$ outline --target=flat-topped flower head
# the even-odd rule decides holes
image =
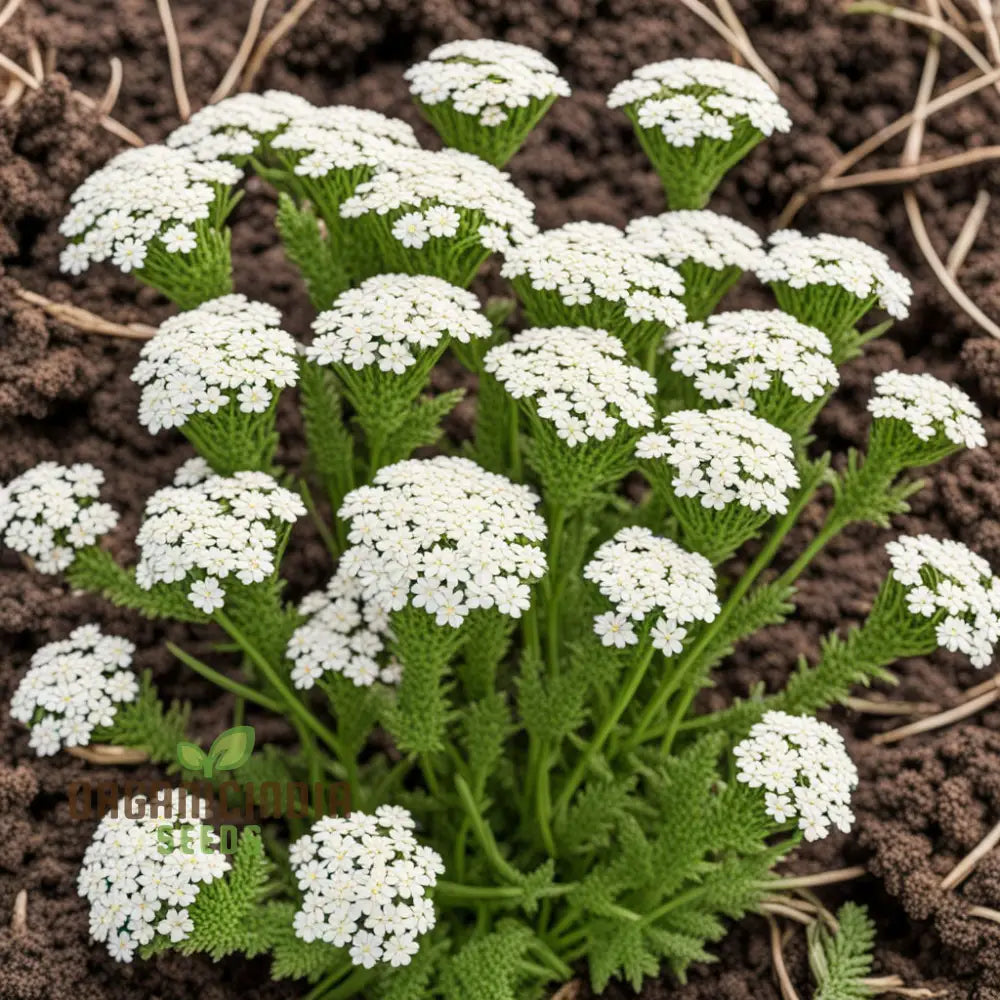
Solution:
[[[894,370],[879,374],[875,380],[875,391],[867,406],[874,418],[869,449],[869,460],[883,461],[898,468],[931,464],[964,448],[986,447],[987,441],[978,407],[964,391],[929,374],[907,374]]]
[[[532,490],[486,470],[465,458],[439,456],[431,459],[410,459],[378,470],[372,485],[359,488],[347,494],[338,516],[351,521],[348,538],[352,545],[341,561],[344,572],[362,582],[362,597],[390,612],[412,605],[433,616],[439,626],[459,627],[473,609],[492,609],[518,619],[531,603],[530,584],[545,574],[546,560],[539,543],[547,536],[545,522],[535,511],[539,499]]]
[[[770,284],[782,309],[828,334],[834,349],[834,360],[839,362],[855,353],[858,339],[855,326],[876,304],[897,320],[907,317],[913,288],[906,277],[892,269],[885,254],[854,238],[825,234],[809,237],[794,230],[784,230],[771,235],[768,257],[757,269],[758,277]]]
[[[584,577],[597,585],[602,595],[612,603],[613,610],[594,617],[594,630],[604,645],[622,648],[640,642],[636,629],[649,624],[652,646],[669,657],[680,653],[691,622],[710,622],[719,614],[720,606],[715,593],[716,577],[711,565],[703,556],[689,552],[671,540],[656,536],[647,528],[631,527],[619,530],[614,537],[601,545],[584,569]]]
[[[570,85],[559,75],[558,67],[535,50],[524,46],[490,39],[452,41],[434,49],[425,60],[409,68],[404,76],[417,103],[448,146],[478,155],[501,167],[518,149],[528,133],[558,97],[570,95]]]
[[[405,808],[381,804],[373,813],[352,812],[348,817],[326,816],[316,821],[308,833],[292,843],[288,859],[304,899],[292,922],[296,936],[306,942],[322,941],[347,951],[352,964],[369,970],[378,964],[395,967],[408,965],[419,949],[419,938],[434,928],[437,919],[430,893],[445,870],[441,857],[431,848],[421,845],[414,834],[415,821]]]
[[[744,272],[754,272],[766,259],[763,241],[751,228],[737,221],[708,210],[679,210],[632,220],[626,227],[626,238],[641,252],[677,269],[683,280],[682,300],[690,320],[702,320],[711,314],[722,297]]]
[[[231,289],[229,246],[221,227],[235,201],[228,189],[242,178],[239,168],[222,160],[201,161],[191,150],[152,145],[125,151],[93,174],[70,197],[72,208],[60,225],[60,233],[72,241],[61,253],[60,264],[62,271],[79,275],[93,263],[109,260],[118,268],[159,289],[185,309]]]
[[[105,477],[103,472],[84,462],[66,466],[47,461],[39,464],[0,488],[0,539],[5,545],[31,559],[40,572],[50,574],[61,572],[71,565],[78,550],[96,545],[100,537],[115,528],[119,515],[111,506],[97,500]]]
[[[358,185],[355,194],[341,205],[341,216],[355,222],[349,227],[366,249],[360,258],[367,271],[362,276],[390,271],[433,274],[465,288],[490,252],[507,252],[512,245],[537,233],[533,220],[534,205],[511,181],[508,175],[478,157],[452,149],[435,152],[398,147],[387,152],[371,179]]]
[[[684,544],[717,564],[756,532],[772,515],[785,513],[788,507],[787,492],[799,484],[792,439],[786,432],[744,410],[729,407],[705,411],[687,410],[665,415],[661,428],[642,437],[635,450],[655,490],[660,493],[680,523]]]
[[[627,240],[622,232],[613,226],[590,222],[575,222],[541,233],[514,246],[506,252],[502,275],[511,281],[532,323],[542,326],[578,325],[605,329],[620,339],[632,355],[645,357],[647,346],[667,328],[674,328],[685,320],[686,312],[680,299],[685,287],[675,268],[650,258]]]
[[[749,735],[734,748],[738,780],[750,787],[765,790],[765,812],[781,825],[794,824],[809,842],[826,838],[832,826],[847,834],[855,821],[850,806],[850,797],[858,782],[858,772],[847,752],[843,738],[832,726],[807,716],[795,716],[779,711],[769,711],[751,729]]]
[[[38,756],[51,756],[64,747],[75,747],[88,745],[95,730],[112,726],[119,706],[135,702],[140,688],[131,667],[134,644],[117,636],[105,635],[97,626],[82,626],[71,632],[67,639],[50,643],[38,649],[31,658],[29,669],[15,691],[10,704],[10,713],[13,718],[31,727],[30,744]]]
[[[379,681],[390,685],[398,682],[402,667],[388,655],[387,644],[392,638],[388,614],[383,606],[363,599],[361,582],[341,569],[331,578],[325,590],[306,595],[298,609],[308,620],[294,631],[285,653],[293,665],[291,680],[296,689],[309,689],[325,674],[334,673],[342,675],[359,687],[368,687]]]
[[[624,345],[604,330],[581,327],[556,327],[526,329],[506,343],[494,347],[485,357],[485,369],[501,382],[512,397],[531,401],[538,418],[552,425],[558,437],[572,448],[590,441],[609,441],[626,428],[634,430],[653,426],[655,412],[647,397],[656,391],[655,380],[646,372],[628,363]]]
[[[301,96],[284,91],[268,90],[262,94],[241,93],[200,109],[167,137],[166,144],[173,148],[188,148],[202,161],[229,160],[241,165],[252,156],[260,155],[268,139],[276,135],[290,123],[305,117],[318,110]]]
[[[220,838],[199,820],[207,816],[207,803],[178,789],[156,801],[140,797],[120,799],[115,811],[102,818],[86,851],[77,883],[79,895],[87,899],[90,907],[90,937],[105,944],[111,957],[120,962],[131,962],[139,948],[160,939],[176,945],[190,937],[195,928],[190,909],[204,886],[224,877],[232,865],[224,853],[211,849],[184,853],[180,833],[186,827],[190,843],[215,846]],[[164,838],[173,838],[174,849],[163,853]]]
[[[642,66],[612,90],[607,101],[610,108],[624,108],[663,183],[672,209],[702,208],[726,171],[773,131],[787,132],[792,124],[773,89],[756,73],[725,61],[698,58],[669,60]]]
[[[143,387],[139,411],[139,421],[153,433],[176,426],[189,434],[195,444],[209,448],[208,459],[222,472],[270,466],[274,446],[273,431],[274,413],[281,390],[298,382],[298,348],[294,339],[281,328],[281,314],[271,305],[250,301],[240,293],[218,298],[163,321],[154,337],[145,344],[131,378]],[[247,443],[255,438],[251,428],[260,428],[263,437],[259,453],[247,454]]]
[[[262,583],[275,573],[275,556],[282,546],[293,523],[307,511],[296,493],[282,487],[267,473],[243,471],[228,477],[214,475],[191,486],[170,486],[155,492],[146,504],[145,517],[136,539],[140,554],[135,580],[146,591],[157,585],[177,586],[194,608],[207,616],[224,606],[228,586]]]
[[[902,536],[886,545],[892,566],[890,582],[904,589],[906,611],[927,626],[922,631],[932,632],[925,651],[930,652],[936,645],[967,655],[976,668],[987,667],[992,661],[1000,634],[1000,582],[986,561],[958,541],[937,539],[924,534],[916,536]]]
[[[830,358],[831,346],[825,334],[780,311],[745,310],[712,315],[704,322],[691,322],[666,335],[662,345],[669,369],[676,377],[667,381],[687,390],[684,396],[748,410],[794,435],[805,433],[820,407],[839,382],[838,369]]]

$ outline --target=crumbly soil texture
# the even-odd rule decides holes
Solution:
[[[71,92],[102,96],[114,57],[121,60],[125,78],[113,114],[149,142],[178,124],[161,24],[152,0],[28,0],[0,33],[0,51],[27,66],[33,42],[50,72],[43,86],[0,110],[0,482],[45,459],[92,462],[109,472],[107,495],[126,511],[114,543],[127,559],[143,501],[189,453],[176,436],[150,437],[136,422],[137,389],[129,378],[140,345],[67,328],[20,298],[22,288],[75,303],[119,322],[156,322],[169,313],[166,303],[110,268],[70,282],[58,274],[58,224],[72,189],[120,147]],[[622,224],[630,217],[664,210],[659,186],[622,116],[603,105],[608,89],[642,63],[680,56],[730,57],[723,41],[675,0],[318,0],[262,66],[253,86],[292,90],[317,103],[354,103],[406,118],[431,147],[437,142],[411,106],[401,74],[406,65],[451,38],[492,36],[541,48],[562,67],[575,93],[554,108],[509,168],[538,206],[538,222],[547,227],[582,218]],[[25,570],[8,552],[0,560],[0,1000],[62,1000],[290,998],[301,994],[298,984],[268,984],[266,963],[170,956],[122,967],[87,941],[87,908],[74,883],[93,824],[69,817],[65,789],[88,771],[66,754],[40,762],[5,708],[34,648],[89,620],[135,639],[163,695],[192,701],[194,731],[207,739],[225,725],[230,700],[174,664],[162,645],[167,636],[209,656],[212,635],[150,624]],[[946,999],[1000,1000],[1000,925],[967,915],[971,905],[1000,909],[1000,849],[987,856],[957,890],[940,891],[940,879],[1000,820],[1000,711],[994,709],[938,733],[882,749],[869,738],[892,722],[845,710],[832,713],[862,770],[855,831],[802,852],[788,871],[807,872],[862,864],[865,878],[820,892],[830,908],[850,897],[869,906],[879,931],[875,974],[893,975]],[[829,193],[800,212],[798,227],[856,236],[886,250],[915,283],[914,313],[845,369],[843,387],[819,421],[817,445],[841,454],[866,438],[865,404],[874,375],[891,367],[931,372],[964,385],[983,407],[992,444],[936,468],[892,532],[924,531],[961,540],[1000,567],[1000,344],[982,336],[934,280],[911,236],[897,187]],[[790,196],[848,149],[913,106],[927,41],[919,30],[882,19],[842,15],[832,0],[742,0],[733,6],[779,80],[796,128],[760,146],[723,185],[711,206],[767,232]],[[772,689],[782,683],[800,655],[816,656],[820,635],[861,620],[887,567],[882,547],[891,531],[865,527],[848,533],[817,560],[802,585],[796,619],[755,636],[722,667],[704,707],[721,705],[761,680]],[[765,923],[750,917],[717,946],[718,962],[695,968],[684,986],[667,977],[644,984],[644,1000],[779,1000]],[[304,333],[309,317],[305,297],[277,244],[270,193],[252,180],[233,223],[238,288],[281,307],[293,332]],[[193,106],[207,101],[238,47],[252,3],[172,0]],[[945,256],[981,188],[997,190],[1000,168],[982,165],[923,181],[918,190],[932,241]],[[990,89],[929,121],[924,151],[936,156],[1000,142],[1000,97]],[[946,704],[984,677],[948,654],[901,663],[895,698]],[[990,212],[959,274],[964,286],[989,315],[1000,315],[1000,212]],[[322,584],[329,571],[322,545],[304,527],[294,541],[289,576],[293,595]],[[793,924],[783,953],[799,996],[812,996],[803,932]],[[803,545],[822,517],[822,499],[808,510],[782,557]],[[253,717],[259,741],[291,742],[282,720]],[[940,80],[968,70],[960,52],[944,45]],[[301,454],[301,435],[289,412],[285,436],[289,462]],[[455,437],[467,434],[475,407],[466,402],[448,428]],[[738,287],[726,305],[763,304],[762,290]],[[871,166],[894,166],[902,149],[900,139],[873,158]],[[8,925],[22,889],[27,897],[26,919]],[[271,3],[264,28],[273,25],[283,4]],[[480,291],[497,292],[497,279],[485,278]],[[634,995],[613,985],[607,1000]]]

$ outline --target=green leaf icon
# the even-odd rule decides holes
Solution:
[[[178,742],[176,754],[178,762],[182,768],[191,771],[201,772],[208,759],[200,747],[194,743],[186,742]]]
[[[215,770],[224,771],[233,770],[243,765],[249,758],[253,749],[255,738],[254,730],[251,726],[243,725],[226,730],[215,739],[209,752],[209,757]]]

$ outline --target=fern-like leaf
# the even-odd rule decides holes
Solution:
[[[810,927],[808,934],[810,966],[817,985],[815,1000],[864,1000],[875,992],[863,982],[871,973],[873,958],[872,954],[875,938],[875,929],[865,907],[852,903],[846,903],[837,912],[838,930],[833,934],[819,921]]]
[[[303,277],[311,304],[318,311],[328,309],[339,294],[350,285],[349,277],[343,269],[341,256],[335,252],[320,230],[319,221],[309,207],[297,207],[294,201],[285,193],[280,193],[276,223],[287,257],[298,269]]]

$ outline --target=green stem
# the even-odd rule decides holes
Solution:
[[[438,881],[433,890],[434,897],[441,896],[453,900],[472,901],[484,903],[499,903],[518,900],[523,896],[524,890],[522,886],[471,886],[445,881]],[[565,896],[575,888],[575,884],[549,886],[541,889],[535,894],[542,898],[548,898]]]
[[[523,467],[520,442],[520,413],[518,404],[509,398],[505,398],[505,403],[507,407],[509,416],[509,434],[510,462],[511,478],[516,482],[523,481]]]
[[[314,525],[323,542],[334,561],[339,558],[341,550],[337,540],[332,533],[319,512],[309,486],[305,480],[299,480],[298,484],[299,492]]]
[[[479,842],[487,858],[500,876],[506,881],[514,885],[521,885],[522,876],[500,853],[492,833],[487,825],[468,785],[461,776],[456,776],[455,785],[464,808]]]
[[[280,703],[246,685],[232,679],[210,667],[170,642],[167,642],[167,649],[176,658],[209,681],[243,699],[254,703],[277,715],[284,715],[284,709]]]
[[[697,886],[682,893],[674,897],[655,910],[647,914],[641,918],[641,924],[651,924],[673,910],[698,897],[705,892],[704,886]]]
[[[620,690],[612,707],[594,738],[587,746],[558,797],[555,807],[555,815],[562,819],[574,793],[584,777],[591,760],[601,750],[637,691],[656,652],[651,642],[646,650],[637,660],[625,684]],[[643,641],[649,642],[648,635],[644,635]]]
[[[551,823],[552,807],[549,766],[550,761],[547,747],[544,742],[539,749],[539,764],[537,780],[535,787],[535,809],[543,844],[550,857],[556,857],[556,850]]]
[[[551,525],[550,541],[548,557],[548,574],[546,582],[546,633],[548,665],[553,674],[557,675],[559,671],[559,647],[560,603],[558,599],[560,589],[561,554],[566,518],[565,507],[553,504],[550,521]]]

